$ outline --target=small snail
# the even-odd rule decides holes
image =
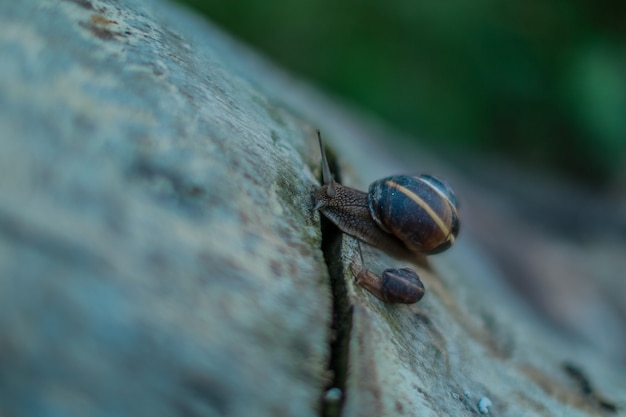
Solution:
[[[395,268],[385,269],[379,277],[364,267],[360,245],[357,240],[360,262],[353,262],[351,265],[351,270],[356,279],[357,284],[362,286],[375,296],[384,302],[393,303],[411,304],[419,301],[423,296],[425,292],[424,286],[416,272],[409,268]]]
[[[418,254],[435,254],[448,249],[454,242],[459,231],[458,202],[451,188],[444,182],[430,175],[413,176],[399,175],[384,178],[371,184],[367,193],[338,184],[332,177],[323,146],[319,129],[317,133],[322,156],[322,165],[323,185],[315,192],[315,208],[347,234],[385,251],[395,257],[414,260]]]

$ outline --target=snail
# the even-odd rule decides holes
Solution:
[[[398,175],[383,178],[371,184],[367,193],[338,184],[332,177],[319,130],[317,132],[322,158],[322,170],[323,184],[315,193],[315,209],[319,211],[343,232],[384,251],[397,258],[413,260],[420,256],[438,253],[447,249],[454,243],[459,230],[458,204],[455,194],[445,182],[433,176],[427,175],[414,176]]]
[[[423,296],[425,292],[424,285],[415,271],[409,268],[393,268],[385,269],[379,277],[369,270],[365,268],[361,251],[360,244],[357,240],[360,262],[352,262],[351,266],[351,270],[356,279],[356,282],[382,301],[389,303],[395,303],[410,304],[418,302]]]

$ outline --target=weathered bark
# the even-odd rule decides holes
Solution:
[[[624,371],[596,349],[555,332],[514,295],[487,259],[473,249],[472,234],[463,235],[454,249],[431,260],[432,270],[418,269],[429,291],[423,301],[413,306],[385,305],[354,284],[347,267],[355,255],[355,241],[325,228],[323,246],[318,214],[313,211],[312,193],[318,182],[319,154],[313,128],[322,128],[347,181],[363,186],[359,178],[389,175],[391,164],[358,147],[357,135],[376,141],[381,131],[272,67],[206,22],[165,2],[134,0],[27,0],[0,4],[0,415],[208,415],[253,416],[341,414],[345,416],[464,415],[477,412],[480,397],[490,398],[492,415],[597,415],[626,400]],[[367,266],[377,271],[397,262],[365,247]],[[592,392],[583,393],[586,381],[592,384]]]
[[[239,415],[316,415],[326,378],[328,325],[331,311],[326,274],[310,197],[315,181],[308,167],[315,162],[310,124],[267,98],[237,72],[255,71],[243,62],[228,64],[220,50],[230,42],[222,34],[167,4],[132,1],[41,1],[5,2],[0,7],[0,129],[1,133],[0,170],[0,415]]]

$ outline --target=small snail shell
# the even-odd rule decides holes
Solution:
[[[393,268],[385,269],[379,277],[363,266],[363,260],[360,245],[357,240],[359,257],[360,261],[353,261],[351,265],[352,272],[356,279],[356,283],[363,287],[379,299],[388,303],[395,303],[410,304],[418,302],[425,295],[425,290],[424,286],[416,272],[412,269],[408,268]]]
[[[422,298],[425,293],[425,288],[415,271],[409,268],[391,268],[383,271],[380,278],[367,269],[363,269],[358,272],[352,271],[355,275],[357,283],[365,288],[372,294],[384,302],[391,303],[411,304],[417,302]]]

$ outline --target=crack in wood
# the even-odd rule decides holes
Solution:
[[[346,394],[346,388],[352,320],[353,308],[348,299],[345,278],[345,269],[342,261],[341,250],[343,238],[343,233],[330,221],[320,214],[322,241],[321,247],[328,270],[332,297],[332,319],[329,338],[330,350],[330,356],[327,369],[331,377],[322,394],[321,417],[338,417],[342,415]],[[328,161],[338,181],[339,179],[339,172],[336,159],[331,157]]]
[[[328,367],[331,379],[324,391],[321,416],[326,417],[336,417],[341,415],[346,393],[347,372],[349,359],[349,349],[352,324],[352,315],[353,309],[348,299],[344,276],[344,268],[341,257],[342,233],[329,221],[322,219],[322,248],[329,273],[332,296],[332,320],[329,339],[330,343],[330,356]]]

